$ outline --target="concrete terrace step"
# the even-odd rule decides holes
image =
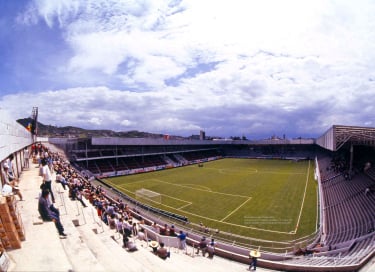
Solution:
[[[84,200],[88,207],[84,209],[80,202],[70,200],[68,196],[68,191],[64,191],[60,185],[55,183],[53,186],[54,191],[60,196],[56,198],[56,206],[59,206],[62,215],[61,215],[68,238],[61,241],[71,262],[76,271],[82,270],[93,271],[147,271],[142,269],[142,265],[134,261],[130,256],[126,256],[127,253],[120,245],[110,238],[111,233],[108,227],[102,222],[103,229],[94,221],[100,222],[98,218],[93,219],[96,215],[96,210],[91,206],[87,200]],[[78,256],[80,252],[85,252],[85,256]],[[64,215],[65,209],[64,204],[66,207],[66,214]],[[92,230],[96,229],[97,234]],[[91,255],[95,259],[90,259]],[[82,262],[83,257],[84,261]]]
[[[134,260],[132,256],[133,253],[126,252],[126,250],[122,248],[122,246],[111,238],[111,233],[107,226],[104,227],[104,231],[103,233],[101,227],[94,223],[94,224],[89,220],[85,223],[79,221],[80,225],[75,227],[84,242],[92,252],[105,268],[105,271],[149,271],[142,268],[142,265]]]
[[[195,255],[192,248],[188,249],[189,255],[171,248],[171,258],[163,260],[155,256],[151,251],[146,242],[135,240],[138,250],[131,253],[122,248],[122,240],[119,235],[105,225],[101,225],[95,209],[86,199],[87,208],[82,208],[81,203],[68,199],[68,191],[64,191],[59,183],[51,182],[56,200],[55,206],[60,210],[62,223],[68,235],[66,239],[60,239],[53,222],[42,222],[39,218],[39,214],[37,209],[40,190],[41,178],[38,174],[37,165],[31,163],[31,167],[22,173],[19,186],[25,200],[16,202],[22,218],[26,236],[26,240],[22,242],[22,249],[7,250],[7,254],[12,262],[8,271],[86,271],[94,272],[99,271],[139,271],[143,272],[156,271],[186,271],[199,272],[206,270],[218,272],[234,271],[244,271],[249,266],[215,256],[214,259],[205,258],[200,255]],[[266,269],[258,268],[259,271],[271,271]]]
[[[26,236],[26,240],[22,244],[21,250],[10,250],[7,252],[13,262],[10,270],[19,271],[78,271],[77,268],[82,266],[91,271],[106,271],[105,267],[101,265],[95,256],[87,246],[81,239],[79,234],[76,230],[68,215],[61,215],[61,220],[69,236],[67,239],[60,239],[53,222],[43,222],[40,218],[37,210],[41,179],[38,175],[38,170],[33,164],[30,169],[22,173],[19,186],[25,200],[17,202],[17,207],[23,221]],[[55,199],[59,200],[58,195]]]
[[[155,256],[151,251],[146,242],[131,238],[136,243],[138,250],[135,252],[128,252],[122,248],[122,237],[116,232],[100,221],[96,214],[96,210],[90,205],[86,208],[81,208],[81,204],[75,201],[67,200],[66,205],[71,221],[78,220],[79,226],[74,227],[78,232],[81,238],[85,242],[87,246],[105,268],[105,271],[163,271],[167,272],[180,271],[185,271],[188,266],[190,271],[201,272],[203,267],[210,268],[217,272],[238,271],[242,271],[246,269],[247,265],[242,264],[217,257],[213,260],[194,254],[193,248],[189,247],[188,250],[189,255],[175,249],[171,249],[171,259],[163,260]],[[259,271],[265,271],[260,268]]]

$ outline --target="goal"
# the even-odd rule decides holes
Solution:
[[[158,193],[147,189],[141,188],[143,189],[140,189],[135,192],[135,196],[137,200],[149,202],[156,204],[161,204],[161,194]]]

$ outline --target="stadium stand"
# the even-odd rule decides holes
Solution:
[[[216,271],[243,271],[245,265],[228,261],[217,257],[214,263],[209,259],[199,258],[193,254],[193,250],[189,247],[186,252],[171,246],[171,258],[165,261],[155,257],[147,241],[138,240],[135,236],[130,239],[137,245],[138,250],[134,252],[129,252],[122,247],[122,240],[117,232],[102,222],[96,215],[97,209],[93,206],[84,209],[77,206],[75,201],[70,200],[66,191],[60,191],[56,203],[62,213],[62,220],[68,236],[66,239],[59,239],[52,223],[41,222],[35,214],[35,197],[39,192],[40,177],[38,175],[38,170],[33,163],[31,168],[21,175],[21,186],[25,191],[26,200],[17,204],[23,218],[27,236],[20,249],[14,250],[9,250],[7,254],[2,253],[2,261],[6,261],[3,271],[161,271],[171,272],[177,270],[183,270],[188,266],[190,271],[200,271],[204,269],[212,269]],[[54,182],[53,189],[57,191],[60,186]]]
[[[259,146],[227,145],[208,150],[202,150],[196,146],[184,147],[183,153],[179,148],[173,148],[177,152],[169,154],[163,152],[163,148],[150,146],[138,148],[143,152],[124,158],[119,158],[118,161],[124,160],[129,169],[143,168],[174,163],[178,165],[185,165],[201,161],[211,157],[219,157],[223,154],[230,157],[247,157],[303,159],[313,158],[317,153],[319,157],[318,163],[320,171],[321,201],[325,226],[321,237],[317,237],[304,251],[303,256],[296,256],[294,252],[283,254],[266,253],[260,263],[267,267],[274,267],[306,271],[306,266],[303,270],[300,265],[304,266],[308,265],[310,269],[319,271],[319,269],[327,270],[346,269],[350,270],[360,265],[367,256],[372,256],[374,249],[374,236],[372,230],[374,214],[374,195],[369,196],[365,194],[365,189],[371,185],[372,181],[366,174],[355,171],[349,175],[349,167],[342,154],[336,154],[332,157],[330,153],[311,145],[295,145],[284,146],[279,144],[271,146]],[[223,244],[218,254],[244,262],[243,256],[247,250]],[[163,214],[168,217],[174,214],[166,214],[160,210],[154,210],[155,214]],[[130,148],[135,153],[137,148]],[[147,207],[150,211],[153,207]],[[196,242],[200,241],[198,236]]]
[[[366,175],[360,172],[349,178],[343,173],[337,173],[337,169],[332,177],[329,173],[325,173],[326,179],[322,183],[324,195],[326,218],[328,218],[327,224],[327,228],[329,235],[327,238],[327,243],[336,243],[356,238],[368,232],[372,227],[375,216],[375,194],[365,194],[366,188],[370,187],[374,182]]]
[[[165,238],[150,229],[151,224],[155,222],[161,227],[171,218],[180,219],[181,225],[176,226],[176,231],[181,230],[189,232],[188,243],[193,250],[202,237],[202,233],[191,231],[190,226],[183,227],[187,220],[179,215],[150,207],[146,207],[111,188],[98,190],[98,180],[93,179],[94,176],[100,177],[103,173],[115,173],[121,169],[129,170],[143,168],[149,168],[153,171],[174,161],[178,166],[192,163],[196,163],[210,159],[217,159],[223,156],[245,156],[260,155],[266,158],[308,158],[313,153],[318,154],[316,171],[317,183],[320,189],[320,201],[322,221],[321,232],[304,248],[297,248],[292,252],[278,253],[263,251],[258,263],[262,267],[279,270],[296,271],[359,271],[374,255],[375,243],[375,193],[366,190],[374,184],[372,177],[372,167],[363,172],[363,163],[369,159],[356,159],[353,166],[352,143],[341,141],[351,137],[341,137],[336,144],[344,151],[341,155],[334,147],[331,153],[319,150],[313,145],[295,148],[287,146],[260,147],[260,150],[239,148],[235,144],[226,142],[221,145],[216,143],[171,145],[164,144],[124,146],[92,145],[79,141],[74,145],[72,150],[68,150],[69,158],[76,168],[70,168],[71,164],[66,164],[67,172],[75,176],[69,182],[73,182],[77,178],[86,198],[94,207],[92,217],[103,230],[104,236],[109,237],[119,245],[118,234],[107,225],[110,219],[102,207],[106,205],[113,206],[116,212],[122,211],[122,214],[139,222],[143,222],[151,237],[160,241]],[[244,247],[218,240],[217,244],[216,255],[243,263],[248,263],[249,247]],[[71,247],[70,258],[74,258],[72,252],[78,249],[78,245],[86,242],[83,247],[95,244],[91,240],[98,240],[89,236],[89,231],[77,231],[75,227],[66,225],[75,238],[64,242],[65,249]],[[84,254],[91,263],[82,262],[93,271],[102,271],[106,268],[123,267],[120,263],[111,264],[107,261],[92,259],[91,251],[100,256],[101,253],[90,247]],[[126,259],[137,272],[144,264],[134,257]],[[75,258],[70,264],[64,263],[62,270],[78,270],[79,263]],[[159,265],[165,271],[173,271],[176,267],[172,269],[164,264],[155,263],[147,258],[146,265]],[[236,267],[232,269],[225,267],[210,266],[215,271],[241,271]],[[182,269],[192,260],[185,262],[183,258],[179,258],[181,263],[176,266]],[[67,201],[69,206],[68,211],[74,210],[76,201]],[[330,147],[336,145],[320,139],[319,143]],[[22,261],[15,252],[9,252],[14,260]],[[351,133],[351,130],[340,127],[341,132]],[[90,172],[87,179],[80,174]],[[172,238],[171,247],[177,242]],[[121,257],[117,250],[113,250],[117,256]],[[352,137],[356,142],[362,138]],[[145,208],[152,212],[143,213]],[[117,174],[130,174],[130,171]],[[190,271],[201,271],[194,268]],[[98,236],[91,231],[93,237]],[[95,200],[99,195],[100,201]],[[193,251],[191,255],[197,257]],[[57,200],[61,203],[66,200]],[[84,212],[81,208],[78,213]],[[17,269],[23,268],[20,264]],[[352,132],[357,133],[357,128]],[[77,219],[68,218],[72,221]],[[88,150],[87,146],[93,149]]]
[[[188,164],[188,160],[183,157],[183,156],[179,154],[175,154],[171,156],[175,159],[175,161],[178,163],[184,165]]]
[[[372,167],[367,170],[365,172],[374,182],[375,180],[375,167]]]

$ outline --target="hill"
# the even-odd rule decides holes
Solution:
[[[96,137],[115,137],[138,138],[159,138],[164,136],[161,134],[157,134],[145,132],[136,131],[136,130],[122,132],[118,132],[110,130],[90,130],[72,126],[59,127],[50,125],[46,125],[42,123],[38,122],[37,124],[38,130],[38,136],[45,137],[73,137],[77,138]],[[16,120],[26,128],[33,120],[30,118],[25,118],[21,119]]]

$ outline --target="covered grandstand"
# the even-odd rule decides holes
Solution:
[[[287,159],[310,159],[314,158],[319,149],[315,144],[313,139],[300,139],[290,140],[286,139],[253,141],[243,140],[218,140],[214,141],[210,140],[167,140],[163,138],[158,139],[148,138],[103,138],[94,137],[92,138],[78,139],[66,138],[50,138],[49,141],[63,148],[68,155],[71,162],[75,164],[78,168],[89,170],[91,175],[98,177],[124,175],[141,172],[157,170],[174,167],[203,162],[209,160],[225,157],[262,158]]]
[[[74,140],[68,139],[50,139],[50,142],[63,146],[73,164],[89,176],[102,177],[130,174],[158,170],[227,157],[294,159],[310,159],[315,158],[317,183],[319,187],[320,211],[319,231],[307,241],[298,244],[308,243],[303,249],[297,248],[284,254],[265,252],[259,262],[261,266],[276,269],[284,269],[292,271],[354,271],[359,269],[375,254],[375,194],[366,190],[374,187],[375,128],[369,128],[335,125],[320,137],[315,140],[308,140],[224,141],[208,141],[188,140],[170,141],[163,139],[132,139],[98,138]],[[223,243],[218,250],[219,255],[247,263],[249,249]],[[160,224],[171,215],[164,213],[165,219],[161,219]],[[158,216],[150,219],[156,221]],[[196,240],[201,236],[197,233]]]
[[[375,147],[375,128],[366,127],[346,126],[338,125],[334,125],[323,134],[323,135],[316,139],[316,143],[320,146],[328,150],[337,151],[346,144],[354,145]]]
[[[269,251],[261,247],[262,256],[259,260],[259,265],[271,269],[293,271],[358,271],[375,255],[375,194],[373,189],[375,182],[375,153],[374,128],[343,126],[333,126],[324,134],[315,140],[305,140],[301,139],[291,140],[239,141],[212,141],[186,140],[176,141],[161,139],[139,139],[93,138],[82,139],[50,138],[49,142],[63,148],[71,163],[85,176],[94,183],[99,183],[101,177],[121,175],[160,170],[229,157],[275,159],[315,159],[316,165],[315,175],[319,189],[319,209],[320,219],[317,232],[307,238],[294,241],[296,247],[283,253]],[[1,131],[9,144],[1,148],[2,160],[11,154],[15,154],[17,169],[21,174],[22,149],[32,144],[32,136],[14,125],[16,129]],[[216,254],[240,262],[247,263],[249,248],[217,239]],[[152,213],[147,213],[146,223],[156,222],[161,225],[166,222],[174,222],[177,229],[187,230],[185,218],[156,208]],[[108,190],[108,197],[115,201],[121,196],[128,204],[136,218],[140,210],[147,207],[112,188]],[[201,231],[193,232],[189,230],[189,245],[197,244],[202,235]],[[161,239],[160,235],[150,230],[149,234]],[[21,131],[22,137],[18,134],[14,137],[14,131]],[[2,127],[9,128],[9,124]]]

